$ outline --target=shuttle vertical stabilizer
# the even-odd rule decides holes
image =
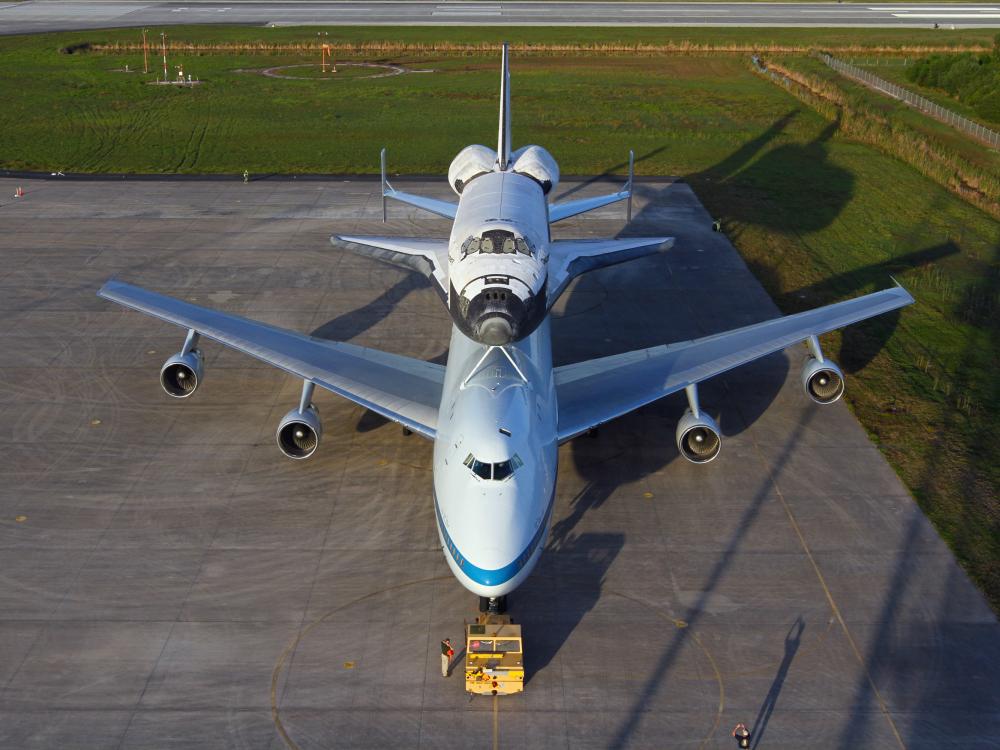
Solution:
[[[504,42],[502,48],[501,99],[499,121],[499,126],[497,156],[497,165],[501,171],[507,170],[510,163],[511,147],[510,84],[508,43]]]

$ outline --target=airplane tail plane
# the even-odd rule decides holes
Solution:
[[[509,52],[508,43],[504,42],[502,46],[500,105],[497,156],[497,165],[500,171],[506,171],[510,165],[511,157],[511,126],[510,93]]]

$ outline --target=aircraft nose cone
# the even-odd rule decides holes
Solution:
[[[479,332],[481,341],[487,345],[496,346],[502,346],[510,343],[513,337],[513,332],[510,324],[505,318],[498,316],[491,316],[481,323]]]

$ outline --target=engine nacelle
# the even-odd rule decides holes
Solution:
[[[530,177],[539,183],[546,195],[558,184],[560,175],[558,164],[547,150],[537,145],[531,145],[517,150],[512,156],[512,171]]]
[[[717,423],[709,416],[702,411],[697,418],[689,408],[678,422],[676,433],[677,447],[682,456],[689,461],[700,464],[709,462],[717,457],[721,449],[721,434]]]
[[[466,184],[476,177],[493,171],[497,160],[497,152],[482,145],[470,145],[462,150],[453,160],[448,171],[448,183],[457,194],[461,194]]]
[[[199,349],[194,349],[186,353],[179,352],[168,359],[161,368],[160,375],[160,382],[163,389],[168,395],[177,398],[185,398],[193,394],[202,380],[204,368],[204,359],[202,353]]]
[[[310,457],[318,447],[322,434],[322,425],[317,408],[312,404],[302,412],[297,408],[291,410],[282,418],[276,432],[276,439],[279,448],[285,456],[294,459],[304,459]]]
[[[819,404],[829,404],[835,402],[843,395],[845,388],[843,374],[839,367],[831,360],[825,359],[822,362],[811,356],[804,364],[801,376],[802,386],[807,396]]]

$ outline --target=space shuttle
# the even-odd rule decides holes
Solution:
[[[509,58],[508,46],[503,44],[498,139],[496,151],[482,145],[470,145],[459,152],[448,169],[448,183],[458,197],[457,204],[395,190],[387,180],[385,149],[381,159],[383,208],[387,197],[453,220],[448,241],[419,238],[336,235],[332,240],[358,253],[426,274],[444,301],[456,326],[470,339],[488,346],[503,346],[526,338],[535,331],[571,280],[581,273],[640,257],[667,248],[671,239],[666,237],[571,241],[552,241],[550,224],[619,201],[628,201],[631,210],[634,157],[630,152],[628,182],[622,190],[611,194],[550,205],[548,198],[559,183],[559,166],[550,153],[538,144],[512,150]]]

